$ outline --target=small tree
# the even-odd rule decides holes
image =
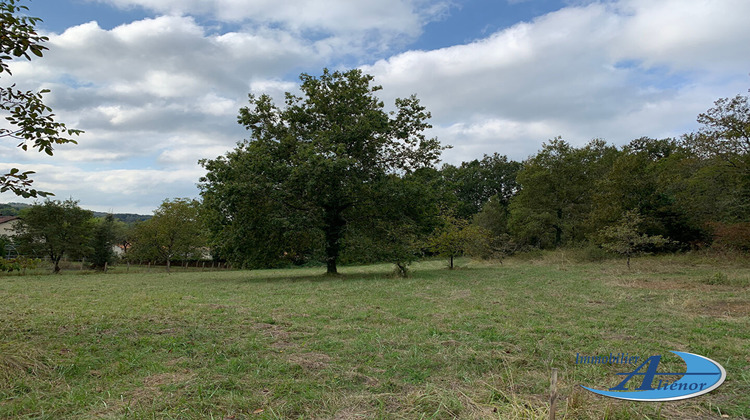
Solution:
[[[618,224],[601,229],[599,233],[602,241],[601,246],[606,250],[617,253],[626,257],[629,269],[631,256],[643,253],[647,247],[658,248],[671,242],[659,235],[651,236],[640,232],[639,226],[642,222],[642,218],[638,212],[634,210],[629,210],[623,215]]]
[[[449,268],[454,269],[454,258],[461,256],[468,251],[472,251],[477,255],[486,254],[484,247],[489,247],[489,237],[486,231],[478,226],[470,224],[468,221],[450,216],[444,217],[444,225],[436,230],[432,236],[428,241],[428,249],[436,254],[449,258]]]
[[[117,238],[116,225],[113,215],[109,214],[104,218],[97,219],[94,224],[91,245],[92,252],[89,256],[92,267],[98,270],[104,270],[107,264],[112,264],[116,258],[113,247]]]
[[[64,255],[79,256],[89,254],[92,226],[93,212],[79,208],[76,201],[70,199],[63,202],[47,200],[42,204],[36,204],[21,211],[21,218],[15,229],[15,240],[21,253],[32,255],[47,255],[54,265],[54,273],[60,273],[59,263]]]
[[[133,251],[138,255],[151,256],[164,260],[169,273],[172,259],[181,256],[187,258],[200,255],[201,249],[205,244],[205,239],[203,223],[200,217],[200,203],[193,199],[178,198],[173,200],[165,200],[158,209],[154,211],[154,217],[135,226]]]

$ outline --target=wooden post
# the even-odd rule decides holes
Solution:
[[[108,269],[108,262],[105,261],[104,269],[104,273],[106,273]]]
[[[205,270],[205,260],[202,264],[202,271]]]
[[[126,272],[129,272],[130,266],[130,262],[128,259],[127,264],[127,268]]]
[[[550,391],[550,409],[549,420],[555,420],[556,416],[556,410],[557,388],[557,381],[558,369],[553,367],[552,371]]]

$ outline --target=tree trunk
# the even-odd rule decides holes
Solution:
[[[554,226],[555,230],[555,246],[559,246],[561,242],[562,238],[562,209],[557,209],[557,215],[558,223]]]
[[[337,270],[336,259],[329,256],[328,258],[327,256],[327,274],[337,274]]]
[[[450,263],[449,268],[452,269],[454,268],[454,257],[451,253],[450,258]]]
[[[325,225],[324,228],[326,244],[326,254],[327,274],[337,274],[337,261],[340,251],[340,241],[342,237],[346,223],[343,217],[343,208],[339,207],[330,207],[325,209],[324,221]]]
[[[397,268],[397,275],[400,277],[407,277],[408,267],[407,269],[407,264],[403,262],[396,262],[395,264]]]
[[[170,268],[171,258],[167,258],[166,263],[166,272],[169,273],[170,273]]]
[[[54,274],[58,274],[61,270],[59,264],[60,259],[59,257],[54,259],[54,267],[53,272]]]

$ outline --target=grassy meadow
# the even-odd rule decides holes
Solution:
[[[551,368],[559,369],[557,419],[750,418],[750,262],[686,255],[635,259],[629,271],[623,261],[579,262],[562,251],[493,264],[459,260],[459,268],[447,271],[444,260],[415,264],[408,279],[393,278],[390,265],[344,267],[339,277],[324,276],[324,268],[242,271],[179,270],[170,274],[155,270],[124,273],[122,267],[107,274],[65,272],[61,275],[0,275],[0,418],[351,419],[548,419]],[[575,356],[624,352],[644,357],[662,353],[664,368],[680,368],[677,356],[667,356],[669,350],[687,351],[713,358],[727,369],[727,382],[709,394],[673,403],[628,402],[593,395],[578,385],[603,389],[618,384],[619,367],[575,364]]]

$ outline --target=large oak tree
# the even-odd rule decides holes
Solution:
[[[208,172],[201,185],[204,202],[212,211],[211,221],[222,256],[255,266],[270,265],[282,255],[313,255],[318,248],[330,274],[335,273],[347,230],[366,213],[368,221],[382,217],[396,222],[388,196],[381,193],[394,187],[393,180],[420,168],[435,164],[443,148],[435,138],[427,138],[422,132],[430,126],[427,121],[431,116],[414,96],[395,100],[395,111],[387,112],[383,102],[374,95],[382,87],[372,85],[373,77],[356,70],[331,72],[326,69],[320,77],[301,74],[300,95],[287,93],[284,107],[277,106],[269,95],[250,96],[250,106],[240,109],[239,122],[250,131],[250,138],[226,155],[213,160],[201,161]],[[372,197],[381,197],[376,203]]]

